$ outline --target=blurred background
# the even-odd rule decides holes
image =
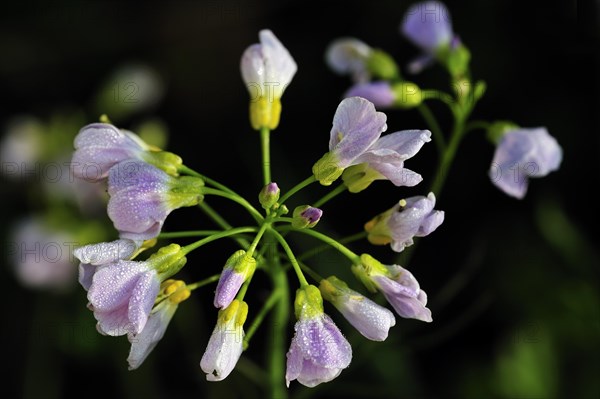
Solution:
[[[9,371],[3,377],[3,397],[35,398],[104,397],[155,398],[171,397],[234,398],[263,397],[266,323],[232,374],[222,383],[208,383],[198,365],[216,319],[211,286],[197,291],[179,309],[163,340],[138,371],[127,372],[127,339],[99,336],[83,290],[76,282],[76,266],[69,254],[74,245],[116,238],[104,209],[104,187],[73,182],[63,164],[70,159],[73,137],[83,125],[94,122],[105,112],[114,123],[182,156],[187,165],[230,186],[253,201],[261,187],[258,134],[248,127],[248,94],[239,74],[239,58],[247,46],[258,41],[258,30],[269,27],[287,47],[298,64],[298,73],[284,95],[281,126],[272,134],[272,171],[282,190],[288,189],[309,175],[312,164],[326,151],[331,120],[349,80],[331,73],[324,61],[324,50],[333,39],[350,35],[389,52],[403,68],[419,51],[399,35],[398,25],[411,2],[400,0],[308,2],[217,0],[201,2],[184,1],[139,5],[108,1],[11,2],[0,15],[0,120],[2,272],[0,286],[3,297],[2,357]],[[353,363],[334,381],[310,390],[294,382],[288,391],[293,398],[343,397],[458,398],[600,398],[600,271],[598,210],[592,190],[599,184],[599,3],[578,1],[465,1],[448,3],[455,31],[472,52],[472,77],[486,81],[489,89],[473,113],[473,119],[511,120],[525,127],[546,126],[564,149],[561,170],[531,182],[525,200],[511,199],[491,184],[487,175],[494,149],[479,130],[466,136],[437,207],[447,212],[444,224],[418,245],[409,267],[429,295],[434,323],[400,319],[384,343],[365,341],[332,307],[325,307],[354,346]],[[424,195],[436,170],[436,147],[429,143],[407,166],[423,174],[425,181],[411,190],[379,181],[363,193],[341,196],[327,204],[319,228],[339,238],[360,231],[364,223],[405,196]],[[192,254],[181,277],[191,282],[220,271],[235,244],[220,242]],[[209,219],[195,208],[173,212],[163,230],[214,228]],[[345,260],[328,251],[309,263],[323,275],[336,273],[358,289]],[[426,127],[417,111],[387,111],[389,131]],[[449,90],[446,71],[437,65],[410,79],[423,87]],[[269,294],[269,279],[257,274],[247,296],[252,317]],[[388,248],[372,247],[365,241],[350,246],[357,252],[369,252],[388,264],[398,260]],[[237,225],[251,222],[237,207],[216,200],[211,204]],[[295,200],[307,204],[328,191],[312,186]],[[447,132],[451,119],[444,105],[430,104]],[[316,246],[314,240],[293,241],[298,253]]]

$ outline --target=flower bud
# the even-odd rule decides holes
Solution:
[[[321,209],[306,205],[295,207],[293,214],[292,227],[300,229],[305,228],[311,228],[315,226],[319,221],[323,213]]]
[[[368,70],[374,78],[380,78],[386,80],[391,80],[399,78],[399,70],[395,62],[391,56],[385,52],[376,48],[375,50],[372,50],[367,61],[366,65]]]
[[[259,194],[259,201],[264,209],[269,209],[274,206],[277,202],[280,196],[280,190],[277,184],[272,182],[263,187],[263,188]]]
[[[414,83],[407,81],[403,81],[393,85],[392,90],[395,96],[395,100],[394,105],[402,109],[407,109],[415,107],[421,104],[422,100],[422,93],[418,85]]]

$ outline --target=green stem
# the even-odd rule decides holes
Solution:
[[[262,158],[263,180],[265,186],[271,182],[270,154],[270,130],[266,127],[261,127],[260,132],[261,146]]]
[[[243,344],[245,350],[247,348],[252,337],[259,327],[268,313],[271,309],[277,302],[280,298],[280,290],[275,289],[271,294],[259,312],[254,319],[252,323],[246,332]]]
[[[230,230],[232,227],[224,218],[204,201],[199,204],[199,206],[203,211],[207,215],[224,230]],[[238,237],[234,237],[234,240],[243,248],[247,248],[249,245],[249,241],[243,238]]]
[[[220,274],[216,274],[207,278],[191,284],[187,284],[186,287],[191,291],[196,290],[194,289],[200,288],[207,285],[212,283],[218,281],[220,277]]]
[[[280,231],[293,231],[301,233],[312,236],[326,243],[336,249],[341,253],[348,258],[353,262],[358,262],[360,258],[357,254],[352,251],[338,241],[322,233],[315,231],[311,229],[295,229],[285,226],[280,229]]]
[[[247,250],[247,256],[253,256],[254,252],[262,237],[267,228],[270,227],[270,223],[263,223],[253,241]]]
[[[438,155],[442,156],[446,146],[445,139],[442,131],[434,115],[429,108],[425,103],[421,103],[417,108],[420,113],[430,129],[434,137],[434,142],[438,151]]]
[[[290,304],[288,280],[284,270],[281,266],[277,251],[269,251],[269,263],[274,290],[279,292],[272,318],[272,334],[270,338],[270,344],[268,349],[269,357],[270,397],[278,399],[284,399],[288,397],[288,393],[285,387],[285,356],[287,324],[289,320],[289,312]],[[270,232],[274,232],[271,228]]]
[[[276,231],[272,229],[271,232],[275,238],[279,241],[287,255],[288,256],[300,283],[301,287],[307,286],[308,282],[303,274],[299,264],[289,245],[283,236]]]
[[[178,172],[186,174],[193,176],[198,177],[204,180],[204,182],[214,187],[231,194],[240,196],[236,192],[224,185],[206,176],[201,174],[190,168],[184,165],[178,166]]]
[[[324,279],[323,278],[322,276],[321,276],[311,268],[301,262],[299,262],[301,269],[308,274],[317,282],[319,282]]]
[[[455,113],[455,122],[448,146],[444,152],[437,171],[436,176],[430,189],[436,196],[439,199],[441,191],[443,187],[451,165],[453,161],[462,138],[464,135],[464,122],[467,116],[466,114],[461,115],[460,113]]]
[[[160,233],[157,238],[159,239],[170,238],[192,237],[203,236],[207,236],[221,232],[218,230],[195,230],[193,231],[166,232]]]
[[[490,125],[492,125],[488,122],[484,121],[472,121],[468,123],[467,123],[465,127],[465,134],[473,130],[481,129],[487,131]]]
[[[240,227],[225,231],[221,232],[210,236],[200,240],[188,245],[181,248],[182,252],[187,255],[190,252],[206,244],[219,239],[231,236],[242,233],[246,233],[257,232],[257,227]]]
[[[226,192],[206,187],[201,190],[204,195],[213,195],[223,197],[235,202],[242,206],[255,218],[257,222],[261,222],[264,219],[261,213],[257,210],[246,200],[242,197]]]
[[[314,207],[319,207],[323,205],[340,194],[346,191],[347,187],[343,184],[340,184],[335,188],[313,204]]]
[[[277,222],[290,223],[293,221],[293,218],[289,217],[275,217],[277,218],[273,218],[272,221],[273,223]]]
[[[304,260],[319,254],[328,249],[332,249],[332,246],[328,244],[323,244],[304,253],[296,258],[300,261]],[[368,233],[363,231],[359,233],[346,237],[337,241],[340,243],[345,244],[359,240],[367,237]]]
[[[291,189],[279,200],[279,204],[282,205],[291,197],[296,193],[305,187],[316,181],[315,176],[311,176],[299,183]]]

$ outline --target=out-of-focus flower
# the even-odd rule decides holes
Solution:
[[[202,179],[190,176],[174,177],[147,163],[135,160],[126,160],[110,168],[108,183],[108,191],[110,198],[108,205],[108,214],[117,230],[119,230],[121,238],[127,238],[137,241],[147,240],[156,237],[159,233],[166,218],[171,211],[181,207],[198,205],[203,199],[202,188],[204,184]]]
[[[260,43],[249,46],[242,55],[240,66],[242,77],[251,96],[250,109],[250,119],[252,127],[258,131],[262,126],[273,130],[278,126],[281,109],[281,98],[285,90],[290,83],[297,70],[297,65],[288,51],[270,30],[261,30],[259,33]]]
[[[138,334],[128,333],[128,339],[131,344],[130,352],[127,360],[129,365],[129,370],[133,370],[138,368],[157,345],[164,335],[168,326],[180,303],[188,298],[191,293],[183,281],[179,280],[166,280],[161,285],[160,291],[158,295],[157,302],[154,306],[142,331]]]
[[[417,58],[409,64],[408,68],[410,73],[417,73],[429,65],[436,59],[440,60],[446,66],[453,76],[461,76],[467,68],[470,58],[470,54],[468,50],[461,42],[458,36],[454,34],[449,11],[443,3],[435,1],[425,1],[414,5],[407,10],[400,28],[402,34],[406,37],[423,51],[423,55]]]
[[[325,54],[326,61],[329,67],[335,72],[341,75],[351,75],[353,81],[360,83],[368,82],[370,75],[366,64],[372,53],[372,48],[365,43],[355,38],[340,38],[332,42],[328,47]]]
[[[72,260],[70,254],[72,248],[76,243],[75,239],[69,232],[53,229],[45,224],[39,219],[32,217],[20,222],[15,228],[12,234],[12,239],[8,242],[7,253],[15,266],[15,273],[23,285],[33,288],[52,289],[63,289],[74,283],[76,276],[76,265]]]
[[[0,162],[2,166],[2,174],[10,178],[20,179],[30,176],[40,175],[36,173],[36,163],[40,162],[43,146],[43,140],[44,128],[35,118],[28,116],[14,118],[6,127],[5,134],[0,141]]]
[[[215,293],[214,306],[218,308],[225,308],[229,306],[234,299],[242,285],[246,280],[252,276],[256,268],[256,261],[252,256],[248,256],[245,250],[238,250],[227,260],[220,277]]]
[[[377,216],[365,224],[365,229],[368,233],[368,238],[371,243],[377,245],[385,245],[391,243],[391,247],[394,251],[399,252],[403,251],[405,247],[412,245],[414,236],[423,237],[434,231],[444,221],[444,212],[433,209],[435,205],[435,197],[433,193],[429,193],[427,197],[421,196],[410,197],[399,201],[396,205],[387,211]]]
[[[377,109],[384,109],[392,107],[396,99],[396,97],[389,82],[383,81],[375,81],[377,82],[361,83],[353,85],[343,96],[347,98],[352,97],[362,97],[372,102]]]
[[[519,128],[507,131],[499,138],[489,173],[492,183],[507,194],[519,199],[524,197],[527,191],[529,177],[542,177],[559,168],[562,160],[562,149],[554,137],[549,134],[545,127],[529,129]]]
[[[287,356],[286,383],[288,387],[290,382],[295,380],[308,387],[313,387],[321,383],[331,381],[339,375],[341,371],[349,366],[352,358],[352,351],[351,346],[331,319],[323,311],[322,297],[317,287],[310,285],[297,290],[295,305],[295,312],[298,320],[295,325],[295,334],[292,340]]]
[[[200,363],[201,368],[206,374],[207,381],[220,381],[226,378],[235,367],[243,350],[243,339],[245,334],[243,330],[243,325],[247,317],[248,310],[248,306],[245,302],[237,300],[233,300],[227,308],[220,310],[216,326],[210,338],[205,352]]]
[[[370,291],[375,292],[379,290],[400,316],[406,318],[412,318],[428,322],[432,322],[431,311],[426,307],[427,301],[427,296],[425,291],[421,290],[417,281],[411,273],[407,270],[398,265],[384,265],[369,255],[363,254],[360,258],[360,264],[354,265],[351,269],[357,277]]]
[[[347,284],[334,276],[331,276],[326,279],[321,280],[319,288],[324,299],[332,303],[342,314],[362,335],[371,340],[378,341],[383,341],[387,338],[389,329],[396,324],[394,315],[390,311],[357,292],[348,288]]]

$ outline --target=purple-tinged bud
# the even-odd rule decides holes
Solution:
[[[293,214],[292,227],[300,229],[307,228],[311,228],[315,226],[319,221],[323,213],[321,209],[306,205],[295,207]]]
[[[259,201],[261,205],[264,209],[269,209],[275,205],[279,199],[280,195],[280,190],[276,182],[271,182],[263,187],[263,188],[259,194]]]
[[[252,257],[247,255],[246,251],[242,250],[238,250],[227,260],[220,277],[215,293],[214,306],[218,308],[226,308],[234,299],[242,285],[246,280],[252,276],[256,268],[256,260]]]

